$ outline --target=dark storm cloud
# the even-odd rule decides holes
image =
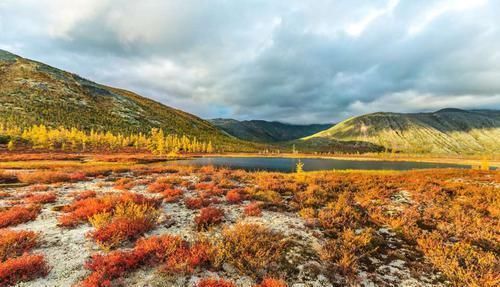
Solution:
[[[243,119],[257,118],[301,123],[337,121],[356,114],[377,111],[425,111],[449,107],[476,108],[500,108],[500,22],[494,12],[500,10],[498,1],[461,0],[447,1],[347,1],[320,0],[307,3],[303,1],[171,1],[149,0],[142,1],[88,0],[7,0],[0,3],[0,47],[75,72],[99,82],[130,89],[175,107],[206,117],[233,117]]]

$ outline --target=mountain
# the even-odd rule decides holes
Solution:
[[[262,142],[282,142],[297,139],[311,135],[323,130],[330,128],[333,124],[321,124],[299,125],[288,124],[274,121],[254,120],[244,121],[240,121],[232,119],[219,119],[208,120],[213,124],[231,135],[243,140]]]
[[[153,128],[162,128],[165,132],[194,137],[204,140],[238,146],[243,149],[249,145],[222,132],[209,122],[188,113],[164,105],[126,90],[110,87],[96,83],[69,72],[63,71],[42,63],[23,58],[6,51],[0,50],[0,122],[11,123],[21,127],[42,124],[53,127],[63,126],[89,130],[95,130],[128,133],[147,133]]]
[[[305,143],[323,140],[350,141],[357,141],[371,143],[392,150],[406,152],[444,154],[474,154],[481,153],[500,154],[500,111],[494,110],[464,110],[448,108],[429,113],[374,113],[350,118],[326,130],[302,139]]]

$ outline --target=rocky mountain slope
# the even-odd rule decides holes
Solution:
[[[75,74],[60,70],[42,63],[23,58],[6,51],[0,50],[0,122],[14,124],[20,127],[42,124],[53,127],[63,126],[89,130],[95,130],[128,133],[147,133],[153,128],[161,128],[167,133],[173,133],[226,144],[237,144],[241,146],[242,142],[224,133],[207,121],[185,112],[164,105],[136,94],[132,92],[99,84],[83,78]]]
[[[427,113],[412,113],[408,114],[398,113],[376,113],[359,116],[348,119],[326,130],[302,139],[304,143],[322,140],[358,141],[370,143],[392,150],[405,152],[447,154],[500,154],[500,111],[492,110],[474,110],[444,109],[435,112]]]

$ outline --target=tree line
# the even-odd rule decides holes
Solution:
[[[36,125],[26,128],[22,128],[15,126],[0,123],[0,135],[8,136],[9,140],[7,146],[9,150],[14,150],[26,145],[34,149],[41,149],[71,151],[115,151],[127,148],[132,148],[138,150],[147,150],[158,155],[163,155],[171,153],[210,153],[215,151],[211,141],[207,142],[198,140],[196,137],[189,137],[184,135],[170,134],[165,134],[163,129],[153,128],[148,135],[142,133],[125,135],[120,133],[115,133],[92,130],[88,132],[75,128],[66,128],[62,127],[54,128],[48,127],[44,125]]]

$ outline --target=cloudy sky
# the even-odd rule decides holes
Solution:
[[[410,112],[435,110],[446,107],[471,108],[500,108],[500,0],[365,0],[317,0],[313,1],[221,0],[0,0],[0,48],[73,72],[98,82],[128,89],[166,104],[206,118],[221,117],[276,120],[295,123],[334,122],[356,114],[378,111]]]

